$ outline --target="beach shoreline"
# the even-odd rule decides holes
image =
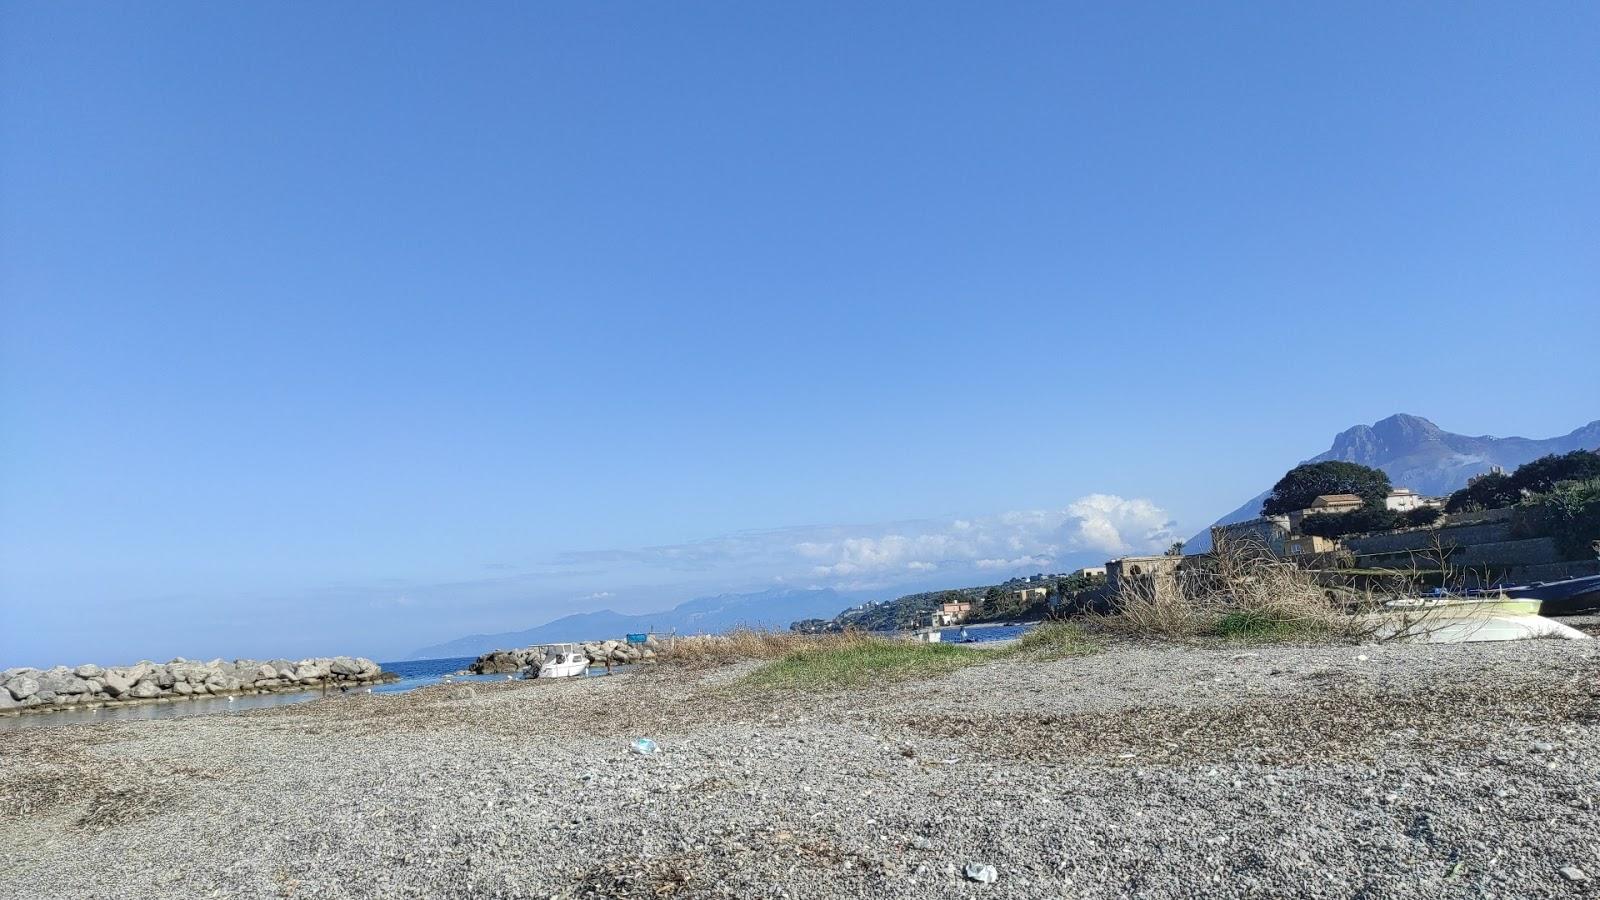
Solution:
[[[744,679],[759,662],[692,670],[664,664],[614,678],[439,685],[396,696],[366,695],[217,717],[42,729],[0,735],[0,895],[25,897],[426,897],[1065,896],[1184,895],[1345,897],[1365,891],[1391,896],[1572,896],[1565,868],[1599,874],[1600,652],[1590,641],[1529,641],[1497,645],[1327,646],[1115,643],[1100,654],[1052,661],[1004,656],[940,677],[837,692],[752,691]],[[965,876],[968,864],[993,865],[998,880],[982,886]],[[628,749],[635,737],[652,738],[662,752],[643,756]]]

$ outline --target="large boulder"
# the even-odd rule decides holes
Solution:
[[[101,679],[104,691],[112,697],[117,697],[129,691],[138,680],[125,671],[117,669],[106,670]]]
[[[88,686],[87,679],[80,678],[71,672],[62,672],[50,671],[38,678],[41,692],[47,690],[59,695],[76,695],[91,692]]]
[[[366,658],[357,658],[356,662],[360,665],[361,670],[359,676],[364,679],[372,679],[378,677],[381,673],[381,667],[375,662]]]
[[[24,674],[12,677],[5,685],[6,689],[15,700],[24,701],[38,693],[40,689],[40,683],[38,679],[29,675]]]
[[[74,670],[74,674],[85,679],[92,679],[97,678],[105,671],[101,666],[93,664],[85,664],[79,666]]]
[[[147,678],[139,680],[128,692],[128,696],[137,699],[150,699],[161,695],[161,689],[156,681]]]
[[[293,679],[301,683],[312,683],[322,679],[322,673],[317,666],[310,662],[305,662],[295,668],[293,672]]]
[[[469,668],[473,672],[479,674],[510,674],[519,671],[526,663],[522,662],[517,651],[497,650],[480,656]]]
[[[6,711],[16,709],[22,707],[22,701],[15,699],[8,690],[0,689],[0,711]]]
[[[355,677],[360,675],[362,671],[361,665],[355,660],[348,657],[337,657],[331,663],[329,667],[332,674],[344,677]]]

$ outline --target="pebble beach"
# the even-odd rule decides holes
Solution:
[[[757,662],[694,670],[661,665],[610,678],[444,685],[402,694],[335,698],[236,714],[106,725],[65,725],[0,735],[0,896],[23,898],[1070,897],[1574,897],[1600,893],[1600,643],[1544,640],[1502,644],[1297,647],[1118,643],[1093,656],[1046,661],[1006,657],[940,677],[829,693],[755,690],[743,681]],[[651,737],[660,753],[633,753],[633,738]]]

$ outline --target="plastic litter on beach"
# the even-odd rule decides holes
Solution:
[[[659,753],[660,749],[656,742],[648,738],[641,737],[633,740],[630,745],[632,752],[644,755],[649,755]]]
[[[998,878],[998,873],[994,866],[975,863],[969,863],[964,870],[965,876],[970,880],[984,884],[994,883]]]

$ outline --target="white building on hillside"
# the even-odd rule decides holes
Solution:
[[[1386,510],[1404,512],[1427,506],[1443,506],[1443,498],[1433,498],[1425,497],[1408,488],[1401,487],[1391,490],[1387,495],[1385,501]]]

